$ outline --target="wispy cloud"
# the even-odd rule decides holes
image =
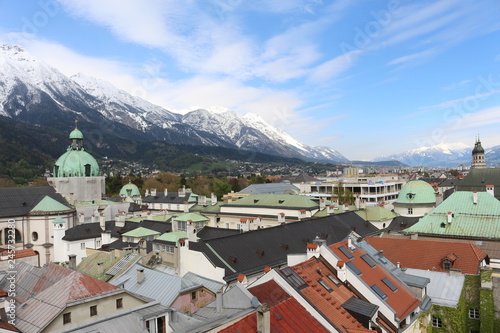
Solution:
[[[458,82],[454,82],[447,86],[441,87],[441,90],[446,91],[460,89],[472,82],[474,82],[471,80],[462,80]]]
[[[411,54],[391,60],[388,64],[389,65],[398,65],[405,64],[412,61],[419,60],[422,58],[427,58],[435,54],[436,50],[435,48],[433,48],[420,52]]]

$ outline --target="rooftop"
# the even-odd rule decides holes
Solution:
[[[453,253],[457,258],[453,263],[451,268],[454,270],[459,270],[464,274],[478,274],[481,261],[487,257],[487,254],[476,246],[468,243],[445,242],[441,242],[422,240],[418,240],[372,237],[366,237],[365,240],[371,245],[378,250],[383,250],[386,257],[394,263],[400,263],[401,267],[444,272],[450,272],[443,269],[443,259]]]

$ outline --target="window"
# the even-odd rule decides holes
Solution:
[[[85,248],[85,243],[81,243],[81,250],[85,250],[86,246]]]
[[[197,296],[196,291],[192,291],[194,292],[191,292],[191,300],[194,301],[196,300]]]
[[[449,261],[444,261],[443,264],[443,270],[450,270],[451,268],[451,262]]]
[[[63,316],[63,324],[67,324],[71,323],[71,312],[67,312],[69,313],[64,313]]]
[[[91,318],[93,316],[97,316],[97,305],[93,305],[95,306],[91,306],[90,309],[90,314]]]
[[[478,319],[480,318],[480,314],[479,309],[475,308],[471,308],[470,310],[469,308],[469,318],[474,319]]]
[[[123,299],[121,298],[117,299],[116,300],[116,308],[118,309],[123,308]]]
[[[180,231],[187,231],[187,222],[185,221],[177,221],[178,229]]]
[[[38,239],[38,233],[37,232],[33,232],[32,235],[32,239],[33,241],[37,241]]]
[[[442,322],[440,318],[433,316],[432,319],[432,326],[438,328],[442,328]]]
[[[96,248],[100,248],[101,246],[101,240],[96,240]]]
[[[408,215],[412,215],[413,213],[413,208],[408,208]]]

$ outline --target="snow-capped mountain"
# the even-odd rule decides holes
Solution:
[[[374,159],[374,161],[392,160],[396,160],[409,165],[414,166],[441,167],[454,167],[462,164],[467,165],[471,165],[471,154],[474,144],[468,145],[461,143],[441,143],[435,146],[415,148],[402,153],[386,156],[382,156]]]
[[[331,148],[319,147],[311,147],[296,140],[287,134],[267,124],[259,115],[251,114],[241,116],[223,107],[209,107],[210,110],[198,109],[183,115],[169,111],[117,88],[108,82],[89,77],[80,73],[69,78],[54,68],[40,61],[19,46],[0,44],[0,115],[32,123],[59,128],[67,128],[67,124],[76,119],[99,125],[100,129],[135,140],[164,140],[172,143],[217,146],[255,151],[288,157],[328,161],[348,161],[345,157]]]

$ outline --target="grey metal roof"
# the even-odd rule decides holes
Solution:
[[[371,318],[375,315],[379,307],[379,306],[375,305],[363,300],[353,296],[343,304],[342,305],[343,308],[350,312],[360,314],[366,317]]]
[[[56,333],[67,333],[71,332],[86,333],[125,333],[129,332],[138,333],[148,333],[149,331],[145,329],[141,319],[147,320],[152,314],[157,315],[166,314],[168,312],[168,308],[156,302],[139,306],[128,310],[122,311],[88,322],[66,328],[56,331]]]
[[[206,288],[215,293],[221,290],[221,288],[226,284],[224,283],[220,282],[206,278],[191,272],[189,272],[185,274],[183,278],[184,278],[193,282],[197,284],[202,285]]]
[[[500,199],[500,168],[488,168],[484,169],[473,169],[458,183],[457,187],[457,191],[486,191],[486,185],[494,185],[494,196],[498,199]]]
[[[292,192],[298,193],[300,192],[299,188],[291,184],[285,183],[267,183],[263,184],[252,184],[237,193],[250,194],[279,194],[294,193]]]
[[[236,284],[221,296],[223,305],[219,313],[216,309],[216,300],[201,308],[190,316],[185,314],[178,313],[177,319],[177,323],[170,323],[175,332],[204,332],[241,317],[254,311],[260,303],[255,296],[254,296],[240,284]]]
[[[133,261],[137,261],[141,258],[137,256],[132,254],[127,255],[121,259],[106,272],[107,275],[114,276],[118,274],[121,271],[129,264]]]
[[[457,307],[463,287],[465,279],[464,275],[457,273],[448,273],[424,270],[421,270],[408,268],[406,272],[412,275],[430,279],[430,283],[427,287],[427,293],[432,300],[433,304],[451,307]]]
[[[0,217],[12,217],[26,215],[46,196],[47,196],[66,206],[71,207],[69,203],[59,194],[55,190],[52,186],[41,186],[39,187],[14,187],[0,188]]]
[[[190,280],[171,275],[152,269],[146,267],[136,263],[119,276],[110,281],[111,284],[123,288],[128,291],[134,293],[158,300],[162,305],[169,306],[175,301],[180,292],[191,290],[203,286]],[[137,283],[137,269],[144,269],[144,281],[141,283]]]

